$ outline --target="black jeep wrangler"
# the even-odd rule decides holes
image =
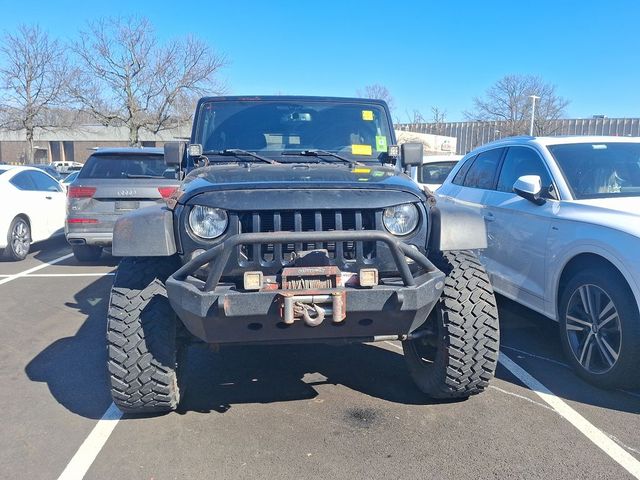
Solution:
[[[470,249],[481,248],[485,241],[482,224],[463,212],[441,212],[430,192],[425,192],[404,173],[406,169],[422,163],[422,144],[396,145],[390,114],[385,102],[367,99],[280,97],[213,97],[199,100],[189,145],[175,142],[165,144],[166,163],[187,173],[180,188],[165,205],[145,208],[123,216],[114,228],[113,254],[122,257],[111,293],[108,315],[108,365],[114,402],[122,411],[143,413],[174,410],[180,402],[185,352],[190,343],[237,344],[401,341],[410,373],[421,391],[433,398],[463,398],[483,391],[494,374],[498,357],[499,329],[495,299],[487,275]]]

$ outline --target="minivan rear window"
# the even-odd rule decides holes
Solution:
[[[78,178],[112,179],[127,178],[175,178],[175,172],[168,170],[162,155],[137,155],[92,155],[87,161],[85,165],[79,173]]]

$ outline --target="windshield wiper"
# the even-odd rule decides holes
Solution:
[[[343,162],[347,163],[351,166],[357,165],[361,165],[361,163],[354,161],[330,151],[315,149],[309,149],[311,150],[291,151],[283,151],[281,155],[302,156],[312,156],[316,157],[329,156],[337,159]],[[334,162],[328,162],[331,163],[336,163]]]
[[[209,152],[205,152],[205,154],[210,154],[224,156],[232,156],[236,157],[243,156],[248,156],[261,161],[272,164],[276,164],[280,163],[274,160],[257,154],[257,153],[240,149],[224,149],[224,150]]]
[[[163,176],[165,175],[154,175],[136,174],[126,174],[126,177],[129,178],[167,178]]]

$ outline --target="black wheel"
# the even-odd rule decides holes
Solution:
[[[437,267],[446,274],[445,285],[442,295],[426,322],[417,333],[417,338],[403,342],[404,356],[412,377],[419,388],[430,397],[442,399],[453,398],[465,398],[483,391],[493,377],[497,365],[499,352],[499,329],[498,312],[495,297],[486,272],[474,254],[466,251],[439,253],[432,260]]]
[[[621,387],[630,388],[640,386],[640,378],[637,373],[640,356],[640,316],[635,299],[628,285],[618,272],[610,268],[601,267],[576,273],[568,282],[562,293],[559,306],[560,333],[565,354],[577,373],[586,380],[600,387],[609,388]]]
[[[97,261],[101,257],[102,251],[102,247],[98,246],[86,245],[72,245],[73,254],[76,259],[81,262],[88,262]]]
[[[30,225],[23,217],[17,216],[11,223],[7,235],[7,245],[3,253],[3,257],[8,260],[15,261],[23,260],[28,254],[30,249],[31,239]]]
[[[181,334],[182,330],[180,322],[169,303],[164,283],[167,277],[179,267],[174,258],[150,258],[124,258],[119,265],[111,292],[107,322],[108,364],[113,402],[124,412],[141,413],[167,412],[176,409],[180,401],[182,388],[180,371],[186,351],[186,343]]]

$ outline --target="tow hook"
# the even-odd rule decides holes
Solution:
[[[327,315],[331,315],[333,323],[341,323],[346,317],[344,297],[344,292],[333,292],[330,294],[308,295],[295,295],[285,294],[283,305],[283,319],[284,323],[289,325],[293,324],[296,319],[301,319],[309,326],[314,327],[318,326],[323,322]],[[321,307],[321,305],[331,304],[331,306]]]

